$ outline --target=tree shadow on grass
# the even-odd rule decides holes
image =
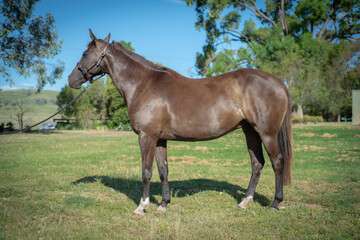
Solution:
[[[237,200],[238,204],[242,200],[245,195],[246,189],[239,186],[222,181],[219,181],[207,179],[188,179],[190,180],[176,181],[169,181],[171,196],[174,197],[181,197],[190,196],[203,191],[210,191],[225,192]],[[71,183],[77,185],[81,183],[90,183],[99,182],[106,186],[124,194],[131,199],[137,204],[140,200],[142,193],[142,182],[139,180],[118,177],[100,176],[88,176]],[[159,204],[152,195],[161,195],[162,191],[161,182],[152,182],[150,192],[150,201]],[[254,200],[263,206],[267,206],[271,203],[269,199],[263,195],[255,193]]]

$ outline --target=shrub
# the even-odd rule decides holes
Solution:
[[[112,120],[108,120],[106,123],[107,127],[110,129],[115,129],[119,126],[116,124],[117,123]]]
[[[47,104],[47,100],[43,98],[44,99],[36,99],[36,104],[39,105],[43,105]]]
[[[107,130],[109,129],[107,125],[103,123],[97,123],[93,125],[93,129],[98,131],[102,131]]]
[[[0,125],[0,132],[12,131],[16,130],[14,128],[14,126],[12,122],[7,122],[6,125],[3,121]]]
[[[12,122],[8,122],[6,125],[6,128],[5,129],[9,131],[14,131],[14,129],[15,131],[14,126]]]
[[[292,122],[293,124],[304,123],[304,124],[309,123],[316,123],[314,124],[324,122],[324,120],[322,116],[316,116],[304,115],[303,119],[298,117],[292,118]]]
[[[323,117],[321,116],[316,116],[304,115],[303,122],[306,123],[310,122],[313,123],[319,123],[324,122]]]
[[[302,123],[303,119],[299,117],[294,117],[293,119],[292,117],[292,122],[293,124],[297,124]]]

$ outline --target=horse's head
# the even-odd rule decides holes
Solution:
[[[96,38],[89,28],[90,36],[92,40],[88,45],[88,49],[83,53],[82,57],[75,67],[71,73],[68,78],[68,83],[71,88],[79,89],[83,83],[89,81],[92,83],[94,77],[103,73],[102,61],[105,56],[108,45],[109,47],[110,34],[103,40]]]

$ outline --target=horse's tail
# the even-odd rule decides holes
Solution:
[[[291,170],[293,158],[292,149],[292,125],[291,116],[292,106],[289,94],[287,94],[288,100],[287,112],[286,113],[278,134],[278,143],[280,147],[284,160],[284,168],[283,175],[284,185],[290,185],[291,183]]]

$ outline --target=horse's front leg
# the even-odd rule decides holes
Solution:
[[[158,206],[157,212],[162,212],[166,211],[166,207],[169,202],[170,204],[170,195],[168,179],[168,175],[167,154],[167,141],[165,140],[159,140],[156,147],[155,156],[156,157],[159,174],[162,186],[162,200],[159,207]]]
[[[144,211],[148,206],[149,204],[149,200],[150,182],[152,175],[152,169],[157,140],[150,136],[145,133],[141,132],[139,135],[139,143],[141,152],[142,160],[142,179],[143,185],[142,198],[140,199],[140,203],[137,209],[134,210],[133,215],[143,216],[145,214]]]

